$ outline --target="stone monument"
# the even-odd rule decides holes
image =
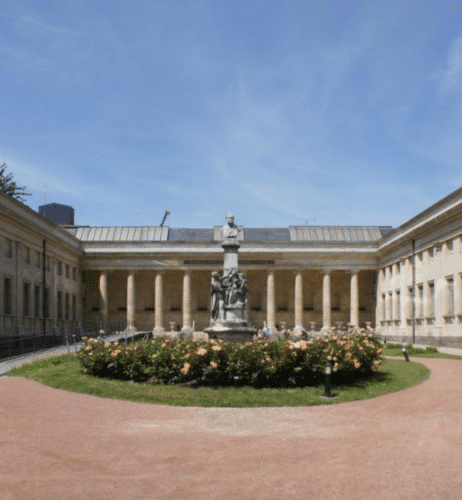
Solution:
[[[252,340],[253,335],[257,334],[257,329],[246,323],[246,312],[248,304],[248,297],[250,293],[247,287],[247,281],[243,273],[238,272],[238,250],[240,246],[237,240],[238,229],[234,222],[234,214],[228,213],[226,217],[228,223],[221,228],[222,244],[224,251],[224,263],[222,272],[212,272],[211,288],[212,292],[212,302],[210,326],[204,330],[210,337],[233,342]]]

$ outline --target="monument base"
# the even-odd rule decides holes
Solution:
[[[241,342],[252,341],[255,334],[257,334],[257,329],[251,326],[247,325],[238,325],[232,326],[228,324],[231,323],[227,321],[228,325],[223,324],[211,326],[204,329],[204,332],[209,335],[209,339],[213,339],[222,340],[229,342]]]

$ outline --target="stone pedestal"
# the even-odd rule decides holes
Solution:
[[[222,275],[215,273],[215,286],[222,289],[217,293],[215,298],[219,303],[219,310],[215,319],[211,319],[210,326],[203,330],[208,334],[210,338],[214,338],[231,342],[236,342],[251,341],[257,332],[256,328],[247,324],[246,319],[247,299],[246,295],[248,292],[245,286],[245,278],[242,273],[238,273],[238,253],[239,243],[234,238],[226,238],[222,244],[224,251],[224,263]],[[232,301],[231,294],[238,294],[238,298]]]

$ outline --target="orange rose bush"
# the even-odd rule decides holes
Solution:
[[[275,387],[316,385],[323,382],[325,363],[331,363],[333,384],[347,383],[370,374],[380,368],[381,354],[385,345],[375,334],[372,329],[365,330],[351,327],[348,331],[330,330],[326,336],[305,340],[291,339],[267,340],[260,337],[252,341],[241,343],[229,343],[218,340],[178,340],[163,336],[147,341],[142,341],[127,345],[123,343],[83,338],[84,344],[78,355],[85,372],[95,376],[143,382],[153,378],[165,384],[178,384],[192,382],[201,385],[248,385],[256,387]]]

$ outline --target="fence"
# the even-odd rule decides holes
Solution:
[[[24,355],[59,346],[69,345],[73,345],[81,341],[82,337],[94,338],[101,337],[124,331],[126,327],[126,322],[119,322],[108,324],[103,327],[101,323],[90,324],[70,331],[57,331],[44,335],[27,335],[0,337],[0,359],[7,359],[16,356]]]

